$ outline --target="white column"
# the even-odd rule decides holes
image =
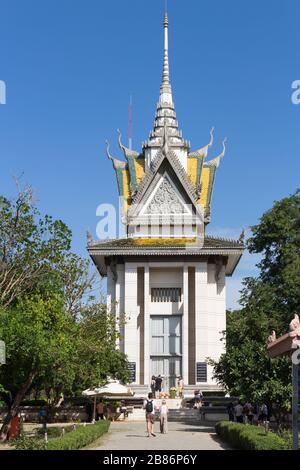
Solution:
[[[188,296],[188,266],[184,263],[183,272],[183,327],[182,325],[183,331],[183,361],[182,365],[183,371],[183,379],[185,384],[188,384],[188,365],[189,367],[188,357],[188,312],[189,303]]]
[[[138,308],[137,301],[137,267],[136,263],[125,263],[125,312],[126,316],[124,349],[129,362],[134,362],[136,365],[136,382],[139,382],[139,337],[137,325]]]
[[[117,318],[121,318],[119,317],[124,314],[124,265],[118,264],[116,268],[117,275],[117,279],[115,289],[115,310]],[[124,352],[124,327],[120,327],[120,333],[122,337],[118,343],[118,346],[121,351]]]
[[[196,316],[195,320],[196,328],[196,362],[205,362],[206,357],[208,357],[208,349],[207,345],[208,337],[209,320],[207,310],[207,285],[208,279],[207,264],[206,260],[198,263],[196,267],[195,279],[196,299]]]
[[[216,299],[217,327],[216,335],[219,340],[223,337],[222,333],[226,328],[226,295],[225,278],[226,280],[225,273],[225,265],[222,265],[221,269],[220,269],[217,281]],[[224,351],[225,353],[225,342],[217,341],[218,346],[216,346],[216,358],[217,360]]]
[[[107,308],[108,312],[112,313],[115,312],[115,281],[113,277],[113,273],[111,268],[109,265],[107,268]]]
[[[149,263],[146,263],[144,269],[144,379],[145,385],[150,385],[150,288]]]
[[[219,340],[220,340],[220,335],[218,326],[217,293],[217,282],[216,278],[218,273],[217,267],[215,263],[208,263],[208,274],[207,297],[207,356],[216,360],[219,356],[218,352],[221,344]],[[208,383],[213,384],[214,382],[212,378],[213,371],[211,366],[207,366],[208,376]]]

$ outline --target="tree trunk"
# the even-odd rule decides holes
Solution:
[[[9,411],[8,412],[3,422],[0,432],[0,441],[6,441],[8,434],[11,424],[12,419],[17,415],[19,407],[21,402],[24,398],[32,383],[36,375],[36,371],[32,371],[28,378],[19,391],[16,396]]]

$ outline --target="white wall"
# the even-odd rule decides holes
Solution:
[[[183,314],[183,268],[150,268],[149,272],[150,276],[150,315],[160,315]],[[180,302],[151,302],[151,288],[154,287],[168,287],[181,288],[181,292],[182,294]]]
[[[139,308],[137,304],[137,263],[125,263],[125,312],[126,316],[125,333],[125,346],[124,350],[129,362],[136,362],[136,379],[139,380],[140,373],[139,366],[140,337],[138,328],[137,327],[137,319],[139,312]]]
[[[187,313],[187,309],[184,309],[183,298],[187,299],[187,295],[184,296],[183,281],[183,270],[185,264],[186,270],[190,266],[195,266],[195,289],[196,303],[195,307],[196,321],[196,362],[205,362],[207,357],[218,359],[224,350],[224,345],[220,340],[223,331],[226,327],[226,305],[225,266],[221,267],[218,282],[216,278],[216,265],[204,262],[172,263],[168,262],[130,263],[117,265],[118,281],[114,283],[111,270],[108,270],[108,304],[112,302],[115,296],[116,302],[116,315],[126,312],[127,320],[125,328],[125,341],[120,343],[120,349],[128,355],[128,361],[136,363],[136,376],[138,382],[140,374],[139,367],[140,333],[137,327],[137,318],[139,314],[139,307],[137,303],[137,269],[140,265],[145,268],[145,353],[145,357],[149,358],[150,322],[150,315],[163,315],[183,313]],[[151,287],[178,287],[182,289],[182,302],[178,303],[158,302],[151,302]],[[149,379],[149,360],[145,362],[145,384]],[[211,367],[208,367],[208,384],[213,384]],[[187,326],[183,319],[183,329]],[[187,350],[184,343],[183,351]]]
[[[216,282],[216,265],[209,263],[199,263],[196,269],[196,362],[206,362],[207,357],[217,360],[224,351],[224,345],[220,340],[222,336],[222,330],[226,330],[226,309],[225,286],[225,267],[223,266],[219,274],[219,280]],[[213,383],[212,376],[212,368],[208,365],[208,383]]]
[[[116,268],[117,275],[117,279],[115,289],[115,306],[116,315],[119,319],[124,313],[125,305],[125,281],[124,264],[118,264]],[[124,338],[125,334],[124,327],[120,327],[120,333],[122,337],[119,343],[119,347],[122,352],[124,352]]]

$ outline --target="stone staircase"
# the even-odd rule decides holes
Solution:
[[[194,397],[194,391],[197,389],[201,389],[202,392],[208,391],[211,392],[218,392],[222,390],[221,388],[216,385],[204,384],[200,385],[202,386],[196,385],[186,385],[184,388],[184,395],[186,398],[190,398]],[[133,391],[134,392],[136,397],[141,397],[145,398],[148,394],[151,391],[149,386],[147,385],[131,385],[130,387]]]
[[[181,408],[183,409],[176,409],[178,410],[173,409],[169,410],[168,417],[168,419],[171,423],[171,421],[175,422],[194,423],[199,423],[200,425],[201,417],[199,410],[195,409],[187,409]]]
[[[173,422],[196,423],[200,424],[201,420],[201,416],[200,415],[199,410],[189,409],[169,409],[168,420]],[[136,408],[128,416],[127,421],[145,421],[145,410]],[[156,412],[156,420],[160,419],[159,418],[159,412]],[[122,420],[121,416],[118,420]]]

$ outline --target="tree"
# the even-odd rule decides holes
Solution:
[[[78,326],[78,333],[76,342],[77,356],[75,385],[77,390],[105,383],[108,376],[118,379],[126,383],[129,378],[126,356],[116,347],[117,342],[120,338],[119,328],[117,328],[117,323],[122,324],[126,319],[122,316],[117,320],[115,315],[107,311],[106,305],[100,303],[87,305],[82,309]]]
[[[39,376],[39,382],[34,384],[35,390],[46,390],[49,397],[55,400],[63,394],[72,395],[81,394],[82,390],[94,386],[98,386],[106,382],[108,376],[113,377],[125,382],[129,379],[126,356],[115,346],[120,337],[115,315],[107,311],[106,305],[100,302],[98,303],[93,303],[83,306],[81,311],[77,318],[71,317],[68,323],[65,334],[68,335],[72,348],[66,355],[57,357],[52,367],[44,371],[44,374]]]
[[[1,392],[5,391],[10,395],[9,410],[0,433],[2,440],[6,437],[12,419],[18,411],[20,403],[30,391],[45,393],[54,403],[61,394],[81,393],[82,389],[104,382],[108,375],[116,376],[125,381],[128,377],[125,355],[116,349],[116,344],[119,334],[116,328],[116,318],[108,312],[102,303],[96,303],[91,293],[94,278],[94,274],[90,272],[90,263],[70,251],[71,239],[71,231],[61,220],[54,220],[49,216],[41,217],[33,202],[31,187],[27,187],[19,193],[15,201],[0,196],[0,337],[6,342],[7,364],[0,369]]]
[[[61,220],[54,220],[49,216],[41,217],[33,202],[33,189],[29,186],[19,191],[17,198],[10,200],[0,195],[0,306],[9,307],[21,296],[35,291],[46,284],[50,285],[53,276],[57,279],[57,266],[69,251],[71,242],[71,232]]]
[[[226,353],[222,355],[218,362],[210,361],[214,368],[214,376],[231,394],[239,396],[243,399],[260,403],[265,401],[273,405],[279,421],[290,408],[291,386],[291,363],[290,358],[282,358],[270,360],[266,351],[266,339],[274,329],[278,335],[284,334],[291,319],[300,306],[300,238],[299,234],[300,208],[300,196],[298,190],[295,194],[275,203],[272,209],[263,214],[259,224],[252,227],[252,235],[247,244],[250,252],[262,254],[262,260],[258,265],[260,272],[258,278],[245,278],[240,302],[243,309],[227,313],[227,330],[224,336],[226,343]]]
[[[74,349],[70,336],[65,335],[65,331],[68,324],[68,318],[65,313],[63,298],[56,294],[49,294],[47,298],[43,298],[40,294],[34,294],[29,297],[22,298],[13,308],[2,310],[0,314],[1,336],[6,344],[7,364],[1,368],[1,382],[6,390],[10,391],[11,399],[11,407],[4,421],[1,431],[1,439],[5,439],[12,418],[16,415],[20,404],[32,386],[35,379],[55,368],[58,363],[63,363],[64,358],[73,353]]]
[[[298,189],[295,194],[274,203],[273,207],[263,215],[258,225],[252,227],[253,236],[248,240],[248,248],[251,253],[260,253],[264,256],[259,264],[260,272],[259,278],[262,282],[273,286],[275,294],[273,308],[279,313],[283,323],[278,331],[282,331],[290,321],[293,312],[297,311],[300,307],[300,278],[299,274],[300,268],[300,192]]]

